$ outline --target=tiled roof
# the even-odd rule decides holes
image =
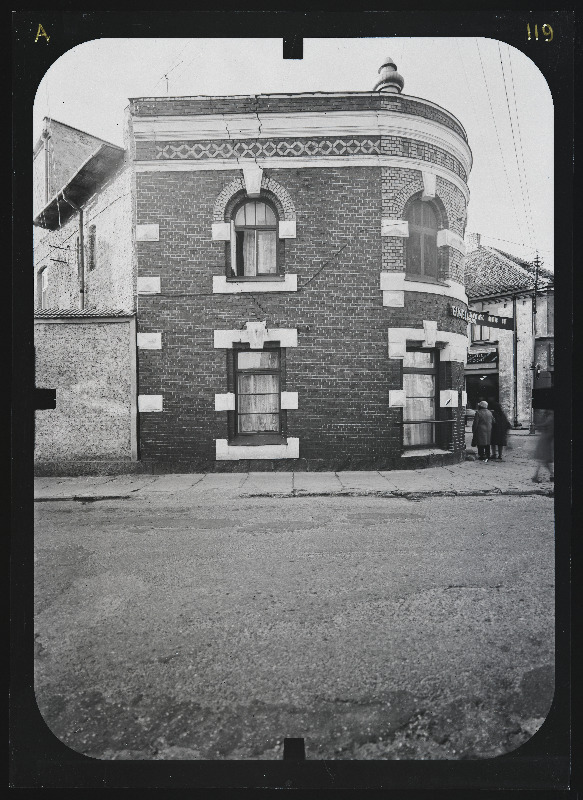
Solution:
[[[467,294],[470,299],[484,296],[488,296],[523,290],[534,290],[535,276],[535,271],[534,267],[521,259],[493,248],[481,246],[467,255],[465,265],[465,282]],[[539,279],[538,284],[541,289],[553,285],[554,274],[543,268],[539,268]]]
[[[81,317],[128,317],[133,316],[135,312],[126,310],[112,309],[105,309],[89,308],[81,310],[80,309],[36,309],[34,315],[35,318],[64,318],[73,317],[77,318]]]

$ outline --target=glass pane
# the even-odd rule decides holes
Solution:
[[[250,202],[245,204],[245,224],[248,226],[256,224],[256,206],[255,202]]]
[[[433,398],[435,393],[435,375],[419,373],[417,374],[403,374],[403,387],[406,393],[407,398],[412,397]]]
[[[414,421],[431,420],[435,419],[434,406],[434,399],[415,397],[407,397],[405,406],[403,410],[403,421]]]
[[[264,226],[266,223],[266,207],[264,203],[259,202],[255,204],[256,206],[256,224],[259,226]]]
[[[238,433],[269,432],[279,432],[279,414],[244,414],[238,416]]]
[[[435,353],[432,351],[427,352],[418,350],[407,350],[403,359],[403,367],[432,368],[435,364]]]
[[[436,239],[433,235],[424,234],[423,239],[423,258],[424,274],[431,277],[437,277],[437,250]]]
[[[238,410],[240,414],[255,413],[269,413],[274,414],[278,413],[280,409],[280,405],[279,400],[280,396],[277,392],[276,394],[240,394],[238,397]]]
[[[428,446],[434,444],[433,432],[434,426],[427,424],[415,425],[404,425],[404,434],[403,436],[404,446],[419,446],[426,445]]]
[[[256,275],[256,232],[252,230],[251,231],[245,230],[243,233],[244,237],[243,246],[243,263],[244,265],[243,276],[252,276]]]
[[[416,201],[412,208],[412,220],[414,224],[421,225],[422,223],[422,204],[420,201]]]
[[[407,243],[407,272],[414,274],[421,274],[421,237],[418,232],[410,230],[410,234]]]
[[[423,226],[426,227],[437,230],[437,223],[436,216],[431,206],[427,203],[423,203]]]
[[[276,224],[276,218],[274,213],[270,206],[265,205],[266,213],[266,224],[270,226],[275,226]]]
[[[279,369],[279,353],[276,351],[246,351],[238,353],[238,365],[239,369]]]
[[[275,231],[257,231],[257,274],[273,274],[277,272],[276,257],[276,235]]]
[[[242,206],[237,212],[236,216],[234,221],[236,226],[241,226],[245,225],[245,206]]]
[[[279,375],[267,373],[263,374],[244,373],[238,375],[238,395],[251,395],[256,394],[260,395],[278,393],[279,391]]]

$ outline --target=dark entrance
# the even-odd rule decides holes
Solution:
[[[466,375],[466,385],[468,408],[476,409],[478,402],[485,399],[490,407],[493,402],[499,402],[499,378],[498,373],[484,373],[478,374]]]

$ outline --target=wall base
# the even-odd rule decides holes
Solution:
[[[449,452],[442,451],[438,453],[402,456],[375,460],[354,458],[332,459],[282,459],[227,461],[206,460],[186,461],[79,461],[36,462],[33,473],[37,477],[97,476],[131,474],[179,474],[225,472],[237,473],[258,472],[320,472],[410,470],[449,465],[461,462],[465,457],[465,451]]]

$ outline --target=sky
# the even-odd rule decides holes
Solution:
[[[45,115],[116,144],[123,145],[124,110],[133,97],[196,95],[239,95],[323,91],[372,91],[385,55],[392,57],[405,81],[403,94],[430,100],[454,114],[466,129],[474,160],[469,179],[470,199],[466,232],[481,233],[482,242],[531,261],[537,251],[545,267],[553,270],[553,101],[545,78],[525,54],[501,41],[482,38],[380,38],[304,39],[302,60],[282,59],[282,39],[96,39],[69,50],[51,66],[40,83],[34,106],[34,140],[40,135]]]

